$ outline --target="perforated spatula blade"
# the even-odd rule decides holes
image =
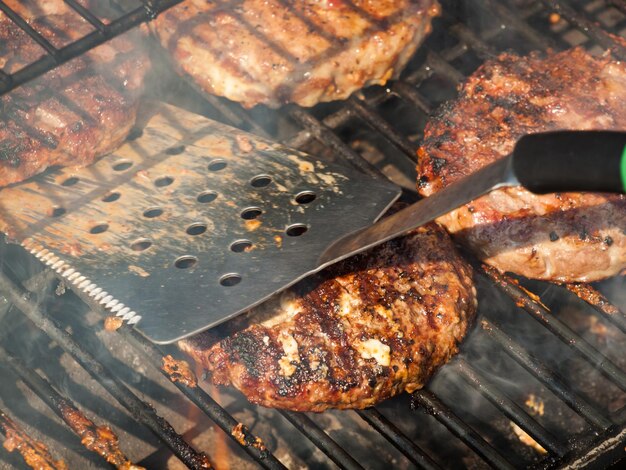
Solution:
[[[348,166],[322,162],[318,159],[174,107],[162,106],[139,134],[113,154],[84,169],[62,169],[28,182],[0,190],[0,228],[60,275],[84,299],[101,304],[113,314],[121,316],[154,342],[169,343],[212,327],[248,309],[315,270],[320,253],[334,240],[376,221],[400,195],[400,189],[383,178],[369,176]]]

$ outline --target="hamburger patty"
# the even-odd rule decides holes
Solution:
[[[219,328],[179,342],[179,347],[209,371],[214,383],[235,386],[252,402],[266,406],[303,411],[322,411],[328,408],[364,408],[404,391],[410,392],[422,387],[437,368],[448,361],[465,335],[476,310],[476,295],[470,267],[457,254],[451,241],[443,229],[433,223],[418,229],[405,237],[387,243],[369,252],[336,264],[250,312],[247,319],[252,324],[226,337]]]
[[[83,166],[93,162],[96,158],[112,151],[122,143],[134,123],[138,106],[138,97],[149,63],[137,43],[141,38],[135,34],[126,34],[96,48],[91,51],[0,97],[0,186],[21,181],[54,165]],[[0,69],[6,73],[13,73],[44,55],[44,50],[2,13],[0,13]],[[56,47],[61,47],[94,30],[76,14],[69,12],[30,18],[34,10],[24,7],[17,9],[32,26]],[[65,11],[54,2],[43,2],[43,12]]]
[[[580,47],[561,52],[521,57],[511,54],[504,54],[480,67],[462,86],[458,99],[444,105],[426,126],[423,144],[418,153],[418,189],[422,195],[428,196],[509,153],[520,136],[529,133],[556,130],[626,130],[626,63],[614,60],[609,53],[594,58]],[[564,193],[536,195],[520,187],[496,190],[440,218],[440,222],[459,240],[486,262],[502,271],[509,271],[532,278],[568,282],[589,282],[618,274],[626,268],[626,196],[598,193]]]
[[[306,107],[320,102],[343,99],[359,88],[373,84],[383,84],[400,72],[423,39],[430,31],[432,17],[438,14],[438,5],[435,0],[356,0],[349,2],[338,0],[315,1],[307,0],[266,0],[222,1],[189,0],[166,11],[155,20],[153,29],[163,45],[170,53],[177,69],[208,93],[224,96],[249,108],[261,103],[275,108],[290,101]]]

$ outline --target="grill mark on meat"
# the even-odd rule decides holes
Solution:
[[[0,128],[0,186],[17,182],[44,170],[50,166],[71,164],[77,166],[84,165],[119,146],[133,122],[138,104],[139,87],[147,66],[146,60],[128,36],[120,37],[46,73],[43,77],[28,83],[0,97],[2,121]],[[4,70],[11,73],[41,56],[41,48],[30,40],[27,34],[0,13],[0,41],[3,45],[0,61],[5,61]],[[32,18],[27,16],[30,24],[55,45],[64,44],[93,29],[76,14]],[[24,141],[16,144],[16,138]],[[25,10],[28,16],[32,10]]]
[[[375,15],[353,2],[343,2],[330,8],[302,1],[288,2],[277,0],[270,2],[247,0],[236,4],[221,2],[203,2],[196,0],[169,9],[155,21],[153,28],[173,57],[179,71],[197,82],[201,89],[240,102],[247,108],[262,103],[275,107],[290,101],[309,106],[316,100],[328,101],[345,97],[359,87],[370,82],[382,83],[400,70],[421,39],[429,30],[431,17],[438,13],[433,0],[408,1],[404,0],[387,0],[380,8],[383,13]],[[188,59],[195,54],[202,58],[202,64]],[[238,45],[230,39],[235,36],[240,38]],[[375,44],[385,44],[384,51]],[[217,74],[223,67],[225,74]]]
[[[474,315],[476,299],[469,266],[455,253],[453,245],[443,230],[431,224],[402,239],[390,242],[372,251],[337,264],[296,285],[288,292],[257,308],[236,325],[205,333],[180,343],[180,347],[210,371],[212,380],[218,384],[236,386],[251,401],[262,405],[305,411],[321,411],[330,407],[345,408],[363,408],[406,390],[411,391],[420,388],[437,367],[444,363],[454,354]]]
[[[504,54],[480,67],[464,84],[457,99],[443,106],[426,126],[423,143],[418,152],[418,191],[427,196],[511,152],[516,139],[527,133],[561,129],[591,129],[623,130],[626,126],[626,64],[612,60],[609,53],[595,58],[579,47],[559,53],[550,53],[543,57],[537,54],[521,57],[511,54]],[[510,271],[533,278],[571,282],[589,282],[617,274],[626,267],[626,240],[623,233],[626,223],[626,200],[625,196],[594,193],[571,193],[534,195],[520,188],[508,188],[495,191],[439,219],[458,238],[486,262],[503,271]],[[614,243],[608,245],[603,241],[609,236]]]

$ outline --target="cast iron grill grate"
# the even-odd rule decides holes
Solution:
[[[99,408],[74,393],[71,376],[59,378],[49,371],[45,351],[30,351],[27,334],[39,329],[39,336],[64,351],[72,364],[87,372],[142,427],[152,431],[155,445],[165,446],[190,468],[203,468],[205,451],[213,461],[219,457],[215,448],[198,448],[177,432],[170,413],[167,421],[159,415],[190,400],[196,412],[205,414],[253,460],[267,469],[295,465],[285,455],[307,462],[309,454],[298,456],[295,444],[285,453],[269,442],[272,433],[255,423],[254,434],[241,426],[238,417],[251,410],[271,422],[280,418],[309,441],[309,449],[316,449],[341,468],[379,468],[392,458],[398,467],[440,468],[460,465],[472,466],[557,468],[568,464],[604,466],[623,456],[626,429],[625,314],[624,279],[615,279],[597,286],[613,303],[608,302],[591,286],[560,286],[514,279],[474,262],[482,301],[476,328],[464,343],[461,354],[439,373],[425,390],[391,400],[369,410],[315,415],[257,410],[252,404],[240,409],[207,387],[190,387],[175,381],[176,393],[165,394],[172,406],[166,406],[146,383],[147,369],[161,371],[163,356],[171,351],[152,345],[125,325],[114,333],[88,336],[105,314],[96,304],[88,304],[100,320],[91,325],[85,317],[71,312],[72,293],[54,296],[59,284],[52,273],[39,267],[24,271],[22,267],[30,261],[14,247],[4,247],[0,291],[7,298],[6,313],[0,317],[0,366],[4,374],[42,397],[52,411],[60,399],[70,395],[76,405],[122,432],[126,431],[114,413],[113,405],[106,402]],[[596,50],[615,45],[608,33],[626,33],[626,4],[622,1],[485,0],[479,5],[468,0],[443,2],[444,13],[431,36],[400,79],[386,88],[372,88],[341,103],[322,105],[310,110],[288,106],[285,113],[257,110],[248,111],[218,98],[203,100],[180,96],[186,85],[177,83],[169,99],[233,126],[285,141],[289,146],[359,163],[363,154],[388,177],[407,188],[413,188],[415,155],[427,115],[442,101],[454,96],[454,87],[482,61],[510,48],[522,53],[537,49],[562,49],[577,43]],[[17,417],[59,457],[70,451],[71,435],[64,441],[19,413]],[[135,374],[111,367],[121,361],[103,345],[108,334],[130,347]],[[129,28],[175,2],[147,2],[116,20]],[[0,77],[0,91],[6,91],[67,59],[53,51],[45,66],[32,64],[31,76]],[[380,439],[364,444],[347,428],[329,426],[326,416],[356,425],[355,417]],[[0,388],[3,411],[17,413],[11,405],[9,384]],[[543,454],[523,443],[522,429],[546,450]],[[85,51],[99,42],[77,44],[74,51]],[[593,300],[593,306],[582,303],[574,294]],[[87,460],[94,466],[104,466],[104,459]],[[163,371],[159,387],[170,380]]]

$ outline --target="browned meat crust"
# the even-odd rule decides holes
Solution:
[[[307,107],[319,102],[343,99],[359,88],[372,84],[383,84],[390,78],[398,75],[425,36],[430,32],[431,18],[439,13],[436,0],[329,0],[321,1],[299,0],[258,0],[224,1],[189,0],[161,14],[154,23],[154,29],[163,46],[169,50],[179,71],[190,78],[205,92],[227,97],[249,108],[261,103],[275,108],[290,101]]]
[[[252,402],[267,406],[303,411],[322,411],[328,408],[364,408],[402,392],[421,388],[437,368],[449,360],[462,340],[475,313],[476,300],[470,267],[458,256],[449,238],[440,227],[430,224],[405,237],[388,243],[367,254],[355,257],[328,269],[318,276],[300,283],[297,287],[257,309],[249,318],[254,324],[215,343],[220,333],[205,333],[179,343],[181,348],[210,371],[214,383],[235,386]]]
[[[445,105],[426,126],[423,146],[419,151],[418,190],[427,196],[507,154],[521,135],[533,132],[562,129],[593,129],[626,130],[626,63],[614,61],[608,53],[599,58],[593,57],[580,47],[565,52],[523,57],[507,54],[484,64],[464,83],[458,99]],[[455,237],[472,249],[485,261],[501,270],[545,280],[589,282],[617,274],[626,268],[626,197],[599,193],[571,193],[534,195],[520,187],[495,191],[439,219]]]
[[[115,149],[124,139],[135,121],[139,94],[148,62],[137,43],[140,38],[135,33],[117,38],[21,87],[0,97],[0,186],[18,182],[55,165],[83,166],[91,163],[94,159]],[[0,68],[6,73],[12,73],[42,56],[45,51],[0,12]],[[65,13],[57,15],[50,15],[31,20],[31,25],[58,48],[93,30],[90,26],[76,14]],[[43,3],[46,11],[54,11],[55,2]],[[33,10],[24,8],[19,11],[28,19]]]

